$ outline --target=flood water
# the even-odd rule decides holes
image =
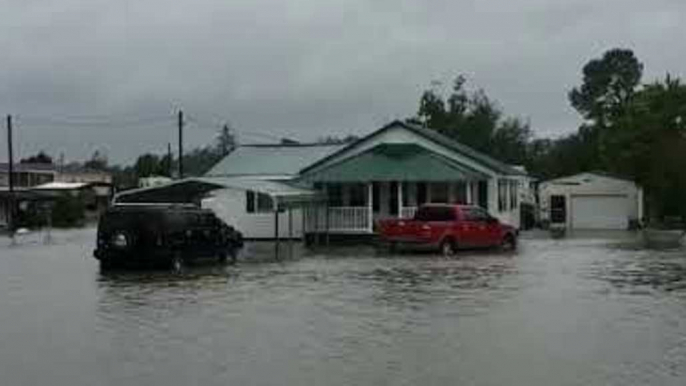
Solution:
[[[367,248],[341,248],[317,252],[296,250],[295,255],[276,263],[270,257],[270,246],[251,246],[243,258],[261,261],[243,262],[235,267],[196,267],[181,273],[101,273],[92,255],[94,230],[55,232],[50,246],[42,244],[39,235],[24,235],[14,247],[4,238],[0,240],[0,385],[509,385],[686,385],[686,251],[646,251],[613,237],[583,237],[560,240],[525,237],[517,255],[466,252],[451,260],[425,254],[389,256]]]

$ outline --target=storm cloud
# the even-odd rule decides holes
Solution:
[[[421,92],[437,80],[448,87],[455,74],[466,74],[472,87],[482,87],[508,114],[529,118],[538,136],[555,136],[575,130],[580,120],[566,100],[567,90],[579,83],[582,64],[612,47],[630,47],[646,65],[645,81],[667,74],[683,75],[686,61],[683,38],[686,34],[686,2],[679,0],[630,1],[626,0],[477,0],[344,0],[317,1],[217,0],[168,1],[156,0],[3,0],[0,21],[0,114],[16,116],[18,157],[44,149],[55,156],[64,151],[67,159],[81,159],[102,148],[114,162],[130,162],[143,151],[165,151],[167,142],[175,142],[175,113],[180,107],[188,114],[187,147],[209,143],[221,123],[228,120],[237,128],[241,142],[263,142],[283,136],[308,141],[324,135],[364,134],[394,119],[413,115]],[[4,122],[0,156],[5,157]]]

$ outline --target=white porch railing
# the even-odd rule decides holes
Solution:
[[[417,207],[412,206],[414,207],[402,207],[401,209],[401,213],[400,218],[409,219],[414,218],[417,208]]]
[[[304,212],[305,216],[305,228],[307,232],[325,231],[336,232],[345,232],[368,233],[371,228],[369,221],[369,209],[366,207],[328,207],[328,220],[327,217],[326,208],[322,207],[307,207]]]

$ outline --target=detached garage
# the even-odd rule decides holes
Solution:
[[[563,224],[572,229],[628,229],[631,223],[638,221],[643,217],[643,198],[642,189],[632,181],[600,172],[589,172],[547,181],[540,185],[541,218],[553,224]]]

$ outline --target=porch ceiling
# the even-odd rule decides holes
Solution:
[[[430,182],[464,180],[474,180],[487,179],[487,175],[431,151],[421,146],[414,144],[381,144],[367,151],[315,172],[305,173],[300,179],[310,182],[355,182],[388,181]]]

